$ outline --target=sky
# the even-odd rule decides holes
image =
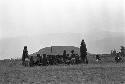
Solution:
[[[123,0],[0,0],[0,45],[2,46],[0,49],[0,55],[5,57],[5,56],[9,54],[10,56],[14,55],[14,54],[15,49],[17,50],[15,56],[20,54],[21,49],[22,46],[27,45],[32,46],[32,48],[29,47],[29,52],[31,53],[35,51],[39,50],[40,43],[43,43],[46,37],[46,41],[50,43],[41,46],[46,46],[51,44],[50,40],[48,40],[52,38],[50,36],[52,33],[53,39],[59,38],[61,38],[56,36],[61,35],[61,37],[65,37],[63,39],[76,38],[74,39],[70,40],[75,42],[75,39],[79,40],[82,38],[84,38],[88,47],[88,51],[94,53],[106,53],[110,50],[116,47],[118,48],[120,45],[124,45],[125,39],[125,1]],[[57,43],[62,41],[62,39],[57,39],[54,45],[69,45],[73,45],[73,43],[69,41],[67,41],[63,43]],[[19,45],[21,46],[16,49],[12,48],[12,46],[16,46]],[[78,43],[74,43],[75,46],[79,46]],[[119,39],[121,41],[116,41],[115,39]],[[8,52],[4,52],[7,50],[5,49],[9,49]],[[75,37],[70,37],[70,35],[72,35]],[[66,42],[70,42],[68,43],[66,44]],[[68,38],[67,36],[68,33]],[[113,46],[116,45],[118,46]],[[109,47],[108,49],[106,48]]]

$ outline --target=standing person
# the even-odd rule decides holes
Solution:
[[[71,53],[71,61],[70,59],[71,63],[71,64],[75,64],[76,62],[76,57],[74,53],[74,50],[72,50]]]
[[[27,46],[24,46],[22,58],[22,62],[23,66],[25,63],[25,59],[30,57],[28,57],[28,53]]]
[[[63,53],[63,61],[65,64],[67,59],[66,54],[66,50],[64,50]]]
[[[84,63],[88,64],[87,54],[87,50],[86,45],[83,39],[81,42],[80,51],[81,62],[82,61]]]

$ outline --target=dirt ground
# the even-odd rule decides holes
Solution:
[[[48,66],[44,66],[28,67],[24,67],[19,64],[15,63],[4,63],[0,62],[0,84],[125,84],[125,64],[123,63],[115,63],[97,64],[91,64],[85,65],[87,64],[71,65],[64,65]]]

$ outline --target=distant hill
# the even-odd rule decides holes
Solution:
[[[54,54],[54,55],[58,54],[62,55],[64,50],[66,50],[66,51],[68,54],[71,53],[71,50],[74,50],[75,53],[79,54],[79,48],[78,47],[70,46],[51,46],[51,47],[47,47],[40,49],[39,51],[32,54],[30,55],[36,56],[36,54],[50,54]],[[52,49],[52,53],[51,52],[51,48],[52,47]]]
[[[31,54],[35,52],[39,51],[39,49],[40,49],[51,46],[61,46],[59,45],[63,46],[61,45],[70,46],[77,46],[77,48],[80,44],[82,38],[83,40],[82,34],[80,33],[49,33],[45,34],[41,34],[29,36],[27,36],[13,37],[0,39],[0,59],[5,59],[18,58],[22,57],[22,53],[24,45],[25,47],[26,45],[28,49],[28,53]]]
[[[64,50],[66,50],[66,53],[69,54],[71,53],[71,50],[74,50],[74,53],[79,54],[80,50],[78,47],[70,46],[52,46],[52,54],[51,51],[51,47],[46,47],[39,50],[39,51],[32,54],[30,55],[35,56],[38,54],[51,54],[55,55],[59,54],[62,55]],[[88,53],[88,55],[93,55],[89,53]]]

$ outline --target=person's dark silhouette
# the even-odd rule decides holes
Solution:
[[[63,60],[65,64],[67,59],[66,54],[66,50],[64,50],[63,53]]]
[[[98,61],[102,59],[100,57],[97,53],[96,58],[97,63]]]
[[[76,64],[80,63],[79,56],[78,54],[75,54],[76,62]]]
[[[34,64],[33,56],[31,56],[30,59],[30,66],[31,68]]]
[[[115,60],[117,64],[119,62],[123,60],[122,59],[120,56],[120,53],[116,53]]]
[[[116,56],[117,54],[116,50],[114,49],[112,54],[114,55],[112,56]]]
[[[40,54],[37,54],[37,58],[36,65],[39,65],[40,67],[41,63],[41,58]]]
[[[43,54],[43,66],[46,66],[47,65],[47,61],[46,54]]]
[[[24,46],[22,58],[22,63],[24,66],[25,60],[25,59],[30,57],[28,57],[28,53],[27,46]]]
[[[122,45],[120,50],[121,50],[120,54],[121,52],[121,56],[125,56],[125,47],[123,46]]]
[[[71,58],[75,58],[74,50],[72,50],[71,53]]]
[[[88,64],[87,54],[87,50],[86,45],[84,41],[85,40],[82,40],[80,48],[80,54],[82,62]]]
[[[74,50],[71,51],[70,63],[71,64],[75,64],[76,62],[75,53],[74,55]]]

